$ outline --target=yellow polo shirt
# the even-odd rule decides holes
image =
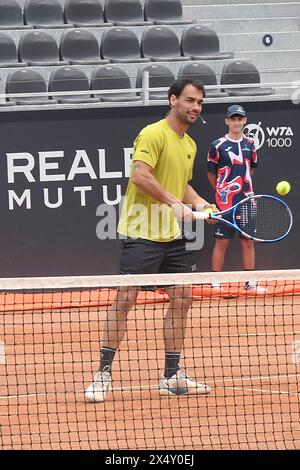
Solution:
[[[153,170],[153,175],[164,189],[182,202],[187,184],[191,180],[197,147],[193,139],[186,132],[182,138],[170,128],[165,118],[144,128],[134,141],[132,162],[137,160],[147,163]],[[129,179],[117,231],[123,235],[134,238],[141,238],[154,241],[165,242],[176,239],[181,235],[181,231],[172,209],[166,204],[162,204],[144,193]]]

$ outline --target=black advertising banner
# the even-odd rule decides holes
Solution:
[[[165,116],[168,107],[142,107],[18,112],[0,113],[0,162],[1,254],[0,277],[111,274],[118,272],[118,257],[115,227],[119,216],[120,203],[127,184],[133,141],[142,127]],[[299,218],[300,192],[299,188],[300,160],[298,156],[300,123],[299,107],[289,102],[244,103],[248,114],[247,133],[255,137],[259,158],[259,165],[254,178],[255,193],[274,194],[277,181],[288,180],[293,187],[284,199],[291,207],[295,220],[293,230],[289,237],[280,243],[268,245],[262,244],[256,245],[258,269],[300,268],[299,232],[300,228]],[[204,124],[199,120],[189,132],[198,144],[198,152],[192,184],[207,199],[212,200],[213,194],[206,177],[206,155],[211,141],[225,134],[224,115],[227,104],[206,104],[202,114],[208,123]],[[213,246],[212,228],[206,225],[203,246],[197,253],[199,270],[210,271],[210,259]],[[237,237],[231,244],[224,269],[241,269],[241,251]],[[115,223],[108,224],[108,218]]]

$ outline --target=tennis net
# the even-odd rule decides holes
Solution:
[[[242,272],[112,276],[0,279],[0,449],[194,449],[198,450],[237,449],[300,449],[300,270]],[[124,311],[124,302],[115,303],[116,295],[135,292],[138,286],[138,295],[128,316],[125,334],[113,363],[111,388],[102,402],[86,402],[85,393],[99,367],[99,354],[107,312],[114,308]],[[159,390],[160,376],[164,374],[165,358],[164,337],[176,334],[179,323],[172,320],[164,330],[164,316],[176,317],[181,305],[190,304],[180,365],[192,379],[206,386],[209,393],[176,394],[172,392],[162,395]]]

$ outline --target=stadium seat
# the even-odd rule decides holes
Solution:
[[[134,32],[128,28],[118,27],[113,27],[104,32],[101,39],[100,50],[101,56],[103,59],[107,59],[113,62],[129,63],[132,62],[148,62],[151,60],[146,58],[141,58],[140,51],[140,47],[138,39]]]
[[[0,97],[0,107],[10,107],[16,105],[16,103],[15,102],[11,100],[9,102],[8,97],[1,96],[3,97]],[[5,94],[5,83],[0,77],[0,94]]]
[[[34,27],[35,28],[65,28],[72,27],[72,25],[68,25],[64,23],[63,9],[59,0],[27,0],[24,7],[24,19],[26,24]]]
[[[84,103],[99,102],[99,98],[92,98],[90,94],[90,87],[89,80],[85,73],[79,68],[74,66],[64,66],[58,68],[52,72],[49,80],[49,84],[48,88],[49,92],[77,91],[88,91],[88,94],[76,95],[65,95],[56,97],[59,103],[69,104],[78,103]]]
[[[85,29],[74,29],[74,30],[65,32],[62,36],[60,42],[60,55],[61,59],[67,61],[71,64],[84,64],[105,64],[109,62],[100,59],[100,50],[97,38],[89,31]]]
[[[175,32],[169,28],[165,26],[151,26],[144,30],[141,41],[141,53],[143,57],[147,57],[154,61],[163,62],[167,61],[171,62],[176,61],[184,61],[190,60],[190,58],[181,56],[180,51],[180,47],[178,38]]]
[[[21,93],[40,93],[47,92],[47,86],[45,81],[41,74],[36,70],[29,68],[21,69],[10,72],[7,78],[6,85],[6,94]],[[50,104],[57,103],[57,101],[48,99],[48,97],[32,97],[12,98],[16,103],[20,105],[35,105]]]
[[[143,16],[143,9],[140,0],[106,0],[104,6],[104,14],[106,22],[112,22],[116,25],[125,26],[138,26],[142,25],[153,24],[152,22],[144,21]]]
[[[230,59],[234,57],[234,52],[220,52],[220,45],[218,36],[214,30],[208,26],[202,25],[193,25],[185,28],[182,33],[181,44],[181,51],[182,55],[190,57],[195,60],[207,60]]]
[[[74,24],[76,28],[79,27],[91,27],[112,26],[112,23],[104,23],[104,17],[102,5],[100,0],[89,0],[85,1],[79,0],[66,0],[65,2],[64,9],[65,21],[70,24]]]
[[[108,90],[129,89],[131,88],[130,79],[127,73],[123,69],[116,65],[104,65],[96,68],[93,72],[91,79],[91,90]],[[138,101],[142,98],[133,93],[127,92],[120,92],[116,93],[111,93],[96,95],[101,101],[110,102],[128,102]]]
[[[137,75],[136,84],[136,88],[141,88],[143,84],[143,72],[149,72],[149,88],[168,87],[175,81],[175,76],[171,69],[167,66],[163,64],[150,64],[140,68]],[[149,96],[150,100],[164,100],[168,99],[167,92],[165,91],[150,91]]]
[[[18,58],[17,49],[16,45],[13,39],[7,34],[3,32],[0,32],[0,67],[23,67],[28,64],[18,62]]]
[[[144,16],[146,21],[152,21],[156,24],[189,24],[195,22],[192,20],[183,20],[182,15],[182,6],[180,0],[145,0],[144,7]]]
[[[274,93],[274,90],[271,88],[264,88],[260,87],[260,75],[258,69],[254,65],[249,62],[245,61],[232,61],[224,65],[221,76],[221,85],[255,84],[259,85],[257,87],[253,87],[229,88],[224,87],[226,92],[231,96],[245,96],[270,95]]]
[[[209,65],[204,63],[195,62],[193,63],[183,64],[180,68],[178,72],[178,79],[191,79],[196,80],[202,82],[206,86],[213,86],[217,85],[217,78],[215,73],[213,69]],[[225,92],[221,92],[218,88],[214,89],[212,88],[210,89],[206,89],[206,97],[211,98],[219,97],[223,97],[227,95]]]
[[[17,0],[0,0],[0,30],[7,29],[5,30],[20,29],[27,29],[31,26],[24,25],[22,9],[20,5]]]
[[[60,65],[63,63],[59,61],[59,52],[57,43],[53,36],[49,33],[41,30],[42,31],[34,31],[25,33],[21,36],[18,49],[19,59],[21,62],[25,62],[31,65],[43,66]]]

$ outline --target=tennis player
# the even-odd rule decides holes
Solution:
[[[228,128],[228,133],[224,136],[212,142],[208,155],[207,161],[208,179],[215,192],[215,199],[217,207],[221,211],[228,209],[243,199],[254,194],[252,183],[252,177],[257,166],[257,155],[253,139],[251,139],[243,135],[243,129],[247,122],[246,111],[242,106],[234,104],[228,107],[225,118],[225,123]],[[226,254],[230,240],[235,236],[235,230],[226,224],[220,222],[215,225],[214,235],[215,239],[215,244],[212,256],[212,270],[217,272],[222,271]],[[253,240],[247,239],[240,235],[242,251],[243,270],[255,270],[255,252]],[[252,289],[261,292],[266,290],[262,287],[257,285],[255,281],[250,281],[245,284],[245,289],[250,290]],[[220,288],[220,283],[215,283],[211,286],[215,288]]]
[[[190,185],[196,153],[196,144],[186,132],[189,127],[196,122],[201,112],[205,92],[203,84],[190,80],[174,81],[168,92],[170,111],[165,118],[142,129],[134,142],[131,172],[120,219],[118,229],[120,236],[120,262],[122,274],[157,273],[176,273],[191,272],[197,270],[192,251],[186,250],[186,242],[181,232],[178,221],[189,221],[194,219],[191,207],[200,210],[211,208],[215,211],[215,206],[210,204],[195,191]],[[192,300],[192,286],[170,286],[165,289],[169,297],[169,306],[164,320],[165,368],[164,374],[159,381],[159,390],[161,394],[170,395],[207,394],[211,389],[206,385],[197,383],[184,372],[179,365],[185,334],[187,316]],[[118,290],[116,302],[109,308],[105,324],[100,355],[100,366],[90,386],[85,391],[86,400],[92,402],[101,402],[110,388],[112,363],[126,330],[127,315],[136,300],[138,292],[137,288],[122,288]]]

